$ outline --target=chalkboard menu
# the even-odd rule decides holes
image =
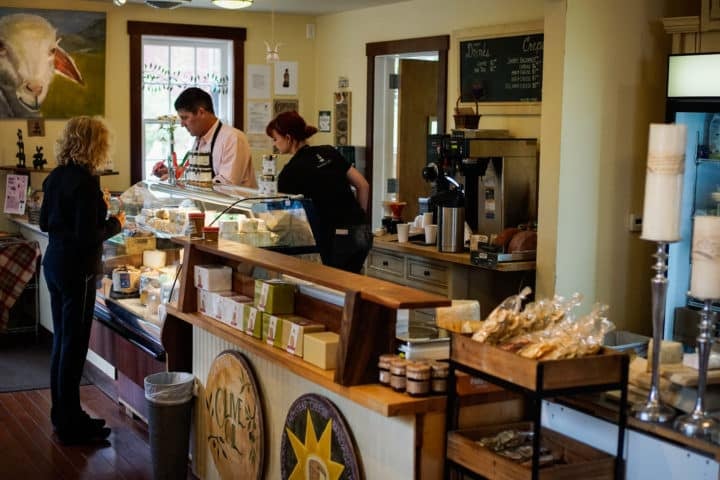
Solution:
[[[463,102],[474,102],[476,96],[480,102],[541,102],[543,59],[543,49],[544,35],[542,33],[507,37],[460,41],[460,68],[461,94]]]

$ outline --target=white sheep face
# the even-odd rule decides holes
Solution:
[[[0,88],[11,111],[9,116],[21,116],[25,114],[38,112],[47,95],[49,87],[55,73],[60,73],[82,84],[82,79],[72,59],[59,46],[55,28],[45,19],[37,15],[25,14],[14,14],[0,18]],[[65,65],[66,72],[58,68],[58,64]]]

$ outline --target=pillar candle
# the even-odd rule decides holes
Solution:
[[[672,242],[680,240],[680,219],[684,164],[684,155],[686,139],[686,126],[673,124],[650,124],[649,133],[642,233],[641,238],[654,241]]]
[[[695,216],[694,221],[691,259],[692,257],[690,291],[690,295],[701,300],[710,299],[720,299],[720,216]]]

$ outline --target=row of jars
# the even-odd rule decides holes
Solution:
[[[449,366],[447,362],[426,360],[408,360],[395,354],[384,354],[379,357],[378,365],[379,369],[379,383],[389,387],[398,392],[405,392],[412,396],[423,396],[431,394],[445,394],[447,390],[447,381]]]

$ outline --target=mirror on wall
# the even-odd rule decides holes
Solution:
[[[421,173],[426,161],[426,143],[428,133],[445,132],[447,96],[447,52],[449,44],[449,36],[438,36],[367,44],[366,49],[368,64],[366,146],[367,177],[371,185],[371,216],[373,228],[380,227],[383,214],[383,200],[395,200],[408,202],[402,214],[405,221],[411,220],[418,212],[418,197],[428,195],[430,188],[421,178]]]

